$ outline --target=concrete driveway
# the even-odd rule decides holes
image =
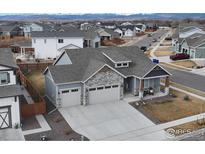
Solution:
[[[121,101],[122,102],[105,103],[93,105],[89,105],[85,107],[83,106],[79,106],[67,108],[64,108],[58,109],[72,128],[75,131],[87,137],[91,140],[108,140],[112,139],[120,135],[121,136],[125,135],[122,140],[130,140],[130,138],[126,138],[126,134],[136,130],[141,130],[144,128],[154,126],[156,125],[148,119],[138,111],[132,107],[132,106],[125,102]],[[139,140],[136,137],[135,140]],[[150,138],[146,138],[147,141]]]
[[[0,130],[0,141],[23,141],[25,140],[23,134],[22,135],[22,130],[20,129],[14,129],[10,128],[8,129],[4,129]]]

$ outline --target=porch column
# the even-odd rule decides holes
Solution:
[[[168,95],[169,93],[169,89],[170,81],[170,77],[168,75],[165,79],[165,94]]]
[[[139,92],[139,98],[143,98],[144,88],[144,79],[140,79],[140,83]]]
[[[23,54],[23,48],[20,48],[21,52],[21,57]]]
[[[136,96],[137,94],[137,87],[138,89],[137,85],[137,81],[135,80],[137,80],[134,76],[134,86],[133,95]]]
[[[86,86],[87,85],[83,84],[83,92],[82,101],[82,105],[85,106],[87,105],[88,93],[87,89],[86,91]]]

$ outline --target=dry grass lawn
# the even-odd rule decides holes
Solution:
[[[185,94],[177,91],[171,90],[170,92],[173,96],[164,100],[165,99],[159,100],[161,99],[155,100],[150,100],[150,102],[143,106],[141,106],[145,113],[152,117],[156,119],[160,122],[162,123],[171,121],[175,120],[189,116],[198,114],[202,112],[205,112],[205,103],[204,101],[194,97],[189,96],[189,99],[191,100],[184,100]]]
[[[203,120],[201,119],[202,120],[194,121],[180,125],[179,125],[171,128],[175,130],[174,135],[177,136],[183,135],[183,134],[195,131],[200,129],[205,128],[205,124]],[[165,130],[171,129],[169,128]]]
[[[44,89],[45,91],[44,87],[45,81],[44,82],[44,77],[42,73],[43,72],[37,71],[33,71],[35,72],[32,72],[26,75],[26,76],[28,79],[32,84],[39,92],[43,97],[44,94]]]
[[[158,50],[154,52],[155,56],[159,57],[166,56],[174,55],[174,52],[170,51],[162,51],[164,50],[160,51],[162,50]]]
[[[186,61],[178,61],[172,62],[173,64],[181,66],[188,68],[192,68],[198,65],[193,61],[189,60],[184,60]]]
[[[172,47],[164,47],[162,46],[160,47],[154,52],[155,56],[159,57],[164,56],[169,56],[174,54],[174,53],[171,48]]]

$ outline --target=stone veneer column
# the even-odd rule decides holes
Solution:
[[[168,95],[169,93],[169,89],[170,81],[170,77],[168,75],[165,79],[165,94]]]
[[[140,79],[140,83],[139,92],[139,98],[143,98],[144,88],[144,79]]]

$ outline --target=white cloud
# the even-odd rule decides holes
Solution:
[[[182,13],[187,12],[191,12],[204,13],[204,0],[148,0],[5,0],[1,1],[0,10],[1,13],[128,13],[126,14],[135,13],[173,13],[177,12]]]

